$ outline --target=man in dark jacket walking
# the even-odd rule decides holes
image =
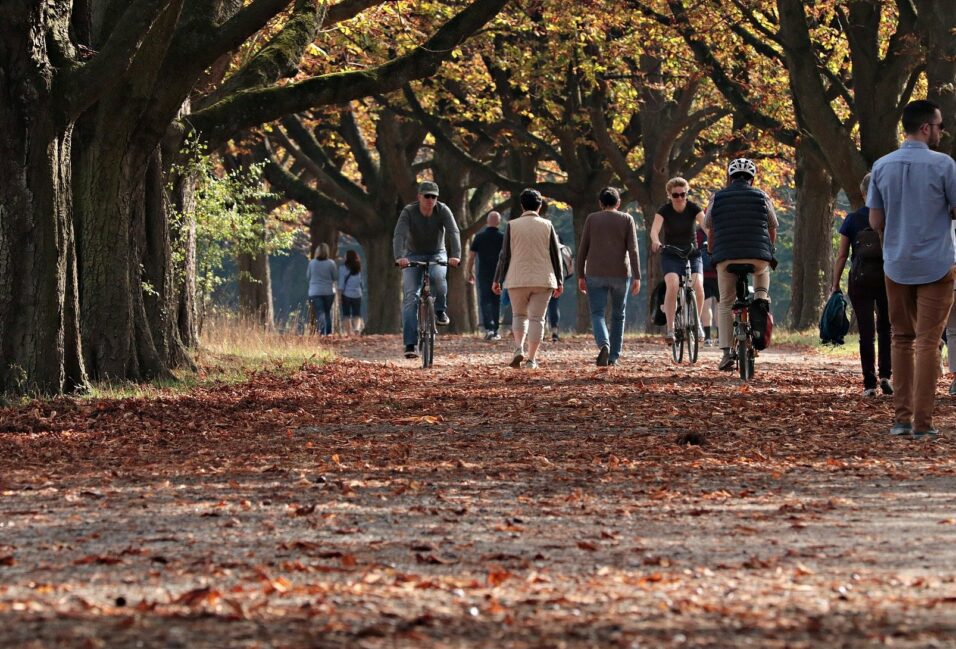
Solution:
[[[732,309],[736,296],[736,275],[726,270],[730,264],[749,264],[753,266],[755,298],[769,300],[770,264],[773,258],[778,222],[771,200],[764,192],[752,186],[757,170],[754,162],[745,158],[737,158],[728,165],[728,186],[715,194],[707,207],[704,227],[708,234],[708,248],[717,271],[720,300],[718,312],[718,339],[723,355],[718,368],[730,372],[735,365],[731,347],[734,333]]]
[[[466,265],[466,281],[470,284],[476,284],[478,293],[479,307],[486,340],[500,340],[499,330],[500,304],[501,297],[492,291],[499,256],[503,245],[504,236],[499,227],[501,219],[499,212],[493,211],[487,215],[486,226],[472,240]],[[477,264],[477,273],[474,271]]]

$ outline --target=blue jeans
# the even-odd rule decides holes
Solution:
[[[310,296],[309,299],[316,317],[316,328],[319,333],[323,335],[329,335],[332,331],[332,317],[331,312],[334,302],[334,294],[332,295],[326,295]]]
[[[479,306],[483,328],[488,332],[498,332],[500,319],[501,296],[495,294],[491,289],[493,278],[482,278],[480,275],[477,279],[479,303]]]
[[[548,310],[547,312],[549,324],[551,329],[556,330],[559,328],[560,319],[559,298],[553,297],[553,295],[548,305]]]
[[[586,277],[587,292],[592,318],[593,331],[596,343],[599,348],[605,345],[609,345],[609,360],[616,361],[619,357],[622,349],[626,302],[628,293],[629,279],[625,277]],[[611,307],[611,326],[609,332],[605,318],[605,311],[610,297]]]
[[[403,298],[403,345],[416,345],[418,336],[418,300],[421,289],[423,268],[409,267],[402,270]],[[446,278],[447,270],[446,266],[429,266],[431,296],[435,297],[435,306],[436,312],[444,312],[447,307],[447,283]],[[412,261],[446,261],[445,255],[415,255],[411,254],[406,257]]]

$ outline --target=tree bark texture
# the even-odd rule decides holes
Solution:
[[[366,253],[368,284],[368,323],[365,331],[370,334],[380,334],[401,331],[401,303],[402,297],[401,270],[394,265],[392,249],[392,231],[388,230],[359,239]]]
[[[63,120],[52,101],[54,75],[45,44],[48,30],[65,28],[55,23],[68,18],[25,3],[13,3],[5,9],[0,25],[0,275],[4,278],[0,285],[0,393],[57,393],[85,385],[86,377],[81,356],[77,312],[76,263],[72,219],[71,172],[72,122]]]
[[[927,58],[926,75],[928,83],[928,98],[940,105],[944,123],[949,125],[938,149],[956,158],[956,138],[952,135],[956,130],[956,38],[953,33],[956,28],[956,3],[936,0],[917,0],[919,12],[919,27],[927,48]]]
[[[271,285],[271,278],[268,254],[262,253],[255,254],[243,253],[238,256],[237,262],[239,274],[238,284],[240,317],[259,326],[271,329],[274,325],[274,315]]]
[[[807,144],[797,146],[796,167],[796,213],[794,229],[790,317],[790,327],[795,330],[803,330],[817,325],[827,293],[833,265],[832,233],[835,199],[838,188],[823,162]]]

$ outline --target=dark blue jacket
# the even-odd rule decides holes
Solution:
[[[769,214],[766,195],[761,191],[742,181],[736,181],[716,194],[711,209],[711,214],[713,246],[712,263],[716,264],[725,260],[742,259],[756,259],[770,262],[773,257],[773,247],[769,233]]]

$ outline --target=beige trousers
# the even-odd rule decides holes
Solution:
[[[512,307],[513,320],[512,329],[516,347],[524,352],[526,339],[530,347],[528,358],[533,359],[538,346],[543,336],[546,313],[553,289],[545,287],[518,287],[509,289],[509,294]]]
[[[736,298],[736,280],[737,276],[733,273],[726,271],[726,267],[731,264],[752,264],[754,268],[753,278],[755,298],[769,299],[770,270],[769,262],[763,260],[749,259],[738,259],[736,260],[725,260],[716,265],[718,276],[718,287],[720,298],[718,313],[718,331],[719,347],[727,349],[732,346],[734,337],[732,308]]]

